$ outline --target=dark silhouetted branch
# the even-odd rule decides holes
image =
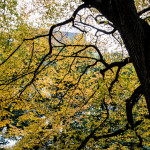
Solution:
[[[24,39],[23,40],[19,46],[5,59],[1,64],[0,62],[0,65],[2,65],[7,61],[9,60],[11,56],[13,56],[14,53],[17,52],[22,45],[25,41],[33,40],[39,38],[48,36],[50,34],[47,34],[43,35],[38,35],[32,38],[28,38]]]
[[[141,85],[135,89],[133,93],[130,97],[130,98],[126,100],[126,110],[127,120],[129,124],[130,124],[132,128],[134,128],[134,124],[132,110],[134,105],[136,104],[143,93],[143,90]]]
[[[146,11],[150,11],[150,7],[143,9],[142,11],[138,12],[138,15],[141,16],[142,14],[148,12]]]
[[[103,122],[89,134],[84,140],[83,142],[82,140],[82,142],[78,148],[76,149],[78,150],[82,150],[80,149],[84,148],[88,141],[92,138],[94,138],[94,135],[97,130],[101,127],[103,127],[109,117],[109,112],[107,106],[105,102],[105,100],[103,100],[103,103],[106,109],[107,113],[107,115]]]
[[[104,135],[98,136],[93,136],[94,140],[99,140],[99,139],[113,137],[119,135],[123,133],[129,129],[130,129],[130,127],[127,123],[125,126],[120,129],[116,130],[115,132]],[[143,120],[142,120],[135,122],[136,123],[132,126],[136,127],[141,124]]]
[[[131,62],[130,58],[125,58],[123,61],[115,62],[112,63],[107,65],[105,69],[100,70],[100,72],[103,76],[104,77],[105,76],[105,72],[108,70],[113,68],[114,67],[118,67],[115,77],[115,78],[111,83],[109,88],[109,92],[111,92],[112,89],[114,84],[118,81],[119,74],[122,67],[123,67],[129,63],[131,63]]]

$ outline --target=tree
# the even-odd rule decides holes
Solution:
[[[39,149],[42,147],[49,149],[88,149],[92,148],[103,149],[105,148],[116,149],[120,147],[125,149],[140,147],[144,149],[149,148],[147,141],[149,138],[148,114],[146,110],[146,105],[150,115],[150,78],[149,65],[150,65],[148,48],[150,49],[149,41],[150,41],[149,35],[150,31],[148,13],[145,18],[141,20],[140,16],[149,11],[149,7],[137,13],[137,11],[133,0],[111,0],[87,0],[76,9],[70,18],[60,23],[52,25],[48,34],[45,30],[37,30],[21,19],[22,23],[21,27],[12,28],[11,32],[7,32],[8,26],[3,21],[5,29],[2,36],[3,43],[2,47],[3,51],[1,66],[2,66],[1,95],[1,129],[6,126],[8,130],[5,136],[14,137],[21,136],[22,140],[18,144],[16,149]],[[101,52],[98,46],[105,46],[99,42],[99,32],[112,35],[121,43],[123,41],[130,57],[123,56],[119,53],[110,55],[109,53]],[[63,25],[67,25],[72,22],[72,26],[80,31],[80,34],[75,36],[73,41],[69,41],[66,37],[60,30]],[[96,40],[91,43],[86,43],[84,37],[92,29],[96,30],[95,34]],[[90,9],[90,15],[83,16],[79,13],[84,9]],[[136,5],[147,4],[148,2],[135,1]],[[49,44],[44,38],[49,36]],[[9,39],[6,33],[11,33]],[[21,35],[16,36],[19,30]],[[89,20],[95,22],[90,24]],[[16,5],[15,0],[12,4]],[[35,32],[39,34],[34,36]],[[12,49],[18,45],[16,49]],[[137,74],[136,78],[135,70]]]
[[[107,19],[113,23],[115,29],[118,30],[123,40],[132,61],[136,70],[139,79],[143,90],[143,92],[146,98],[148,110],[150,115],[150,86],[150,82],[149,63],[149,51],[150,47],[148,41],[150,41],[150,37],[149,36],[150,32],[150,28],[147,22],[142,19],[139,18],[140,15],[146,11],[150,10],[149,9],[143,10],[143,12],[137,13],[137,11],[133,0],[125,1],[111,1],[107,0],[109,1],[85,1],[84,0],[85,4],[90,5],[95,8],[99,10]]]

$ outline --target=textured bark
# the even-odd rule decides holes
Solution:
[[[149,111],[149,117],[150,115],[150,27],[144,20],[140,19],[134,4],[134,0],[85,0],[84,2],[91,6],[95,8],[101,13],[110,21],[114,24],[115,27],[119,32],[123,40],[131,59],[135,68],[136,72],[144,92],[144,95],[146,99],[148,111]]]

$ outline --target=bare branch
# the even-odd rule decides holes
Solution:
[[[130,58],[126,58],[122,61],[116,62],[110,63],[112,64],[107,64],[107,67],[104,69],[100,70],[100,73],[104,76],[106,71],[114,67],[122,67],[129,63],[131,63],[131,62]]]
[[[1,64],[0,62],[0,65],[2,65],[9,60],[12,55],[19,50],[19,49],[23,44],[25,41],[33,40],[39,38],[48,36],[48,34],[44,34],[46,35],[38,35],[32,38],[28,38],[24,39],[23,40],[19,46],[5,59]]]
[[[95,132],[101,127],[103,127],[109,117],[109,114],[107,106],[105,102],[105,100],[103,100],[103,102],[105,106],[107,112],[107,116],[106,117],[101,124],[90,133],[84,140],[83,142],[82,140],[82,142],[78,148],[77,149],[77,150],[81,150],[84,146],[85,148],[85,146],[90,139],[94,137]]]
[[[34,41],[33,43],[32,52],[31,53],[31,57],[29,63],[27,71],[28,70],[30,69],[30,67],[32,61],[34,50]]]
[[[123,133],[129,129],[130,129],[130,127],[127,123],[125,126],[120,129],[116,130],[115,132],[104,135],[98,136],[93,136],[94,140],[98,140],[104,138],[113,137],[121,134],[122,133]],[[141,124],[143,120],[142,120],[135,122],[134,127],[136,127]]]
[[[143,9],[142,11],[138,12],[138,15],[141,16],[142,14],[148,12],[146,11],[150,11],[150,7]]]
[[[101,32],[105,34],[113,34],[116,30],[117,29],[112,29],[114,30],[107,32],[109,31],[103,30],[101,29],[89,24],[82,22],[75,21],[78,22],[76,23],[82,24],[86,26],[90,27],[97,30],[97,31]]]
[[[73,14],[69,19],[65,21],[52,26],[50,29],[49,34],[49,40],[50,52],[48,53],[52,53],[52,36],[53,30],[57,27],[67,24],[71,22],[74,22],[76,16],[79,11],[84,8],[89,7],[87,5],[83,4],[81,5],[75,10]]]
[[[143,89],[141,85],[140,86],[136,88],[130,98],[126,100],[126,112],[128,123],[132,126],[130,127],[134,128],[134,124],[132,110],[134,105],[136,104],[143,93]]]
[[[9,60],[10,57],[17,51],[18,51],[18,50],[22,45],[24,41],[11,53],[0,65],[2,65]]]
[[[125,58],[123,61],[115,62],[112,63],[107,65],[105,69],[100,70],[100,72],[103,76],[104,79],[105,73],[106,71],[113,68],[114,67],[118,67],[115,77],[115,78],[111,83],[109,88],[109,92],[111,92],[112,89],[114,84],[118,81],[119,74],[122,67],[123,67],[129,63],[131,63],[131,62],[130,58]]]

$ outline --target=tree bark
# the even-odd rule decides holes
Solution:
[[[144,20],[140,19],[135,6],[134,4],[134,0],[94,0],[92,1],[88,0],[84,2],[95,8],[107,18],[107,19],[113,23],[115,27],[119,32],[123,40],[134,66],[138,77],[143,89],[144,95],[146,99],[149,116],[150,118],[150,26]]]

